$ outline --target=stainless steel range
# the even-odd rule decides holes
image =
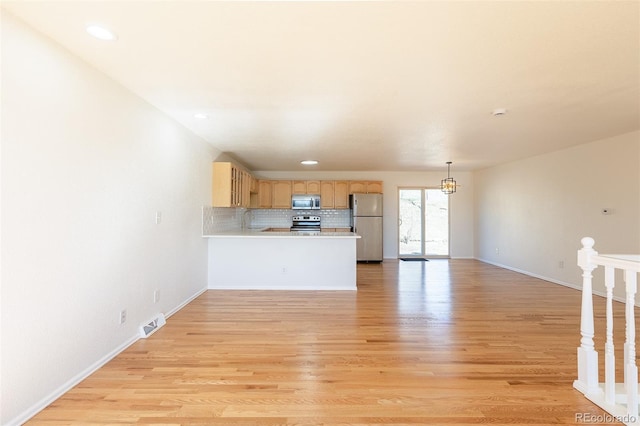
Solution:
[[[292,225],[289,231],[296,232],[317,232],[321,231],[321,218],[318,216],[294,216],[292,219]]]

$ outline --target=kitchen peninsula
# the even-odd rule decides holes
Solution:
[[[258,230],[240,230],[213,233],[205,236],[208,240],[208,289],[290,290],[356,290],[356,240],[359,236],[351,232],[269,232]]]
[[[292,290],[356,290],[357,242],[360,236],[351,231],[351,210],[349,204],[349,194],[382,194],[383,181],[374,180],[305,180],[265,179],[254,176],[244,165],[229,161],[217,161],[213,163],[212,184],[212,207],[203,207],[203,237],[208,238],[208,289]],[[317,232],[306,232],[312,229],[322,230]]]

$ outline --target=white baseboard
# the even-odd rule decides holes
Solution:
[[[70,390],[92,374],[140,339],[138,333],[128,339],[122,344],[76,375],[60,386],[48,395],[33,405],[27,410],[20,415],[9,421],[5,426],[20,426],[26,422],[64,394]],[[166,314],[167,318],[174,314],[207,290],[205,287]]]
[[[427,259],[432,260],[430,259],[437,260],[444,259],[444,260],[448,259],[455,260],[461,259],[472,260],[480,260],[473,257],[468,257],[464,256],[456,257],[451,256],[449,257],[439,257],[429,258],[427,255]],[[396,256],[397,257],[384,257],[384,260],[397,260],[400,258]]]
[[[476,260],[502,268],[516,272],[536,278],[553,283],[557,284],[577,290],[582,292],[582,284],[579,285],[562,281],[552,278],[544,276],[520,269],[512,267],[507,265],[501,264],[484,259],[479,258],[475,258]],[[606,298],[606,293],[599,291],[593,291],[594,295]],[[613,300],[623,303],[625,303],[625,299],[617,296],[613,296]],[[636,306],[640,306],[637,303]]]
[[[190,303],[205,292],[208,289],[205,287],[197,292],[173,309],[166,313],[165,312],[165,317],[168,318],[179,311],[184,307]]]

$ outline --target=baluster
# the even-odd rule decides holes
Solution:
[[[615,285],[615,268],[608,266],[605,269],[606,304],[606,332],[605,355],[605,401],[609,404],[615,404],[615,361],[613,337],[613,289]]]
[[[627,415],[632,418],[637,418],[638,414],[638,369],[636,363],[635,334],[635,318],[634,314],[635,304],[635,295],[637,291],[637,275],[635,271],[625,270],[626,294],[626,330],[625,353],[625,385],[627,396]]]
[[[581,344],[577,351],[578,359],[578,380],[574,381],[574,387],[585,394],[593,394],[601,392],[598,386],[598,354],[594,349],[594,328],[593,307],[592,284],[592,271],[598,266],[591,262],[591,256],[597,255],[597,251],[593,250],[594,240],[589,237],[584,237],[581,241],[583,248],[578,251],[578,265],[582,268],[583,272],[582,302],[581,309]]]

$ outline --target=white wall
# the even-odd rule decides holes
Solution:
[[[439,187],[441,179],[446,178],[446,170],[442,172],[312,172],[275,172],[259,171],[253,172],[255,176],[270,179],[316,179],[339,180],[383,180],[384,201],[383,206],[383,257],[388,258],[397,258],[398,252],[398,188],[416,186]],[[456,171],[454,164],[451,174],[461,186],[456,193],[450,196],[450,254],[452,258],[472,258],[474,246],[473,219],[473,181],[471,172]]]
[[[201,206],[210,204],[211,159],[216,155],[203,141],[84,62],[3,12],[2,21],[2,117],[1,328],[1,424],[13,424],[24,420],[80,378],[136,339],[138,326],[159,311],[169,313],[207,287],[207,243],[201,236]],[[128,310],[127,323],[119,325],[119,311]],[[153,304],[153,290],[160,289],[160,303]],[[156,211],[162,212],[161,224],[155,225]]]
[[[596,242],[595,249],[601,253],[640,253],[640,132],[636,131],[583,145],[475,172],[476,256],[480,259],[577,287],[581,286],[581,271],[576,265],[576,252],[581,247],[580,239],[585,236],[593,237]],[[602,281],[595,275],[594,290],[604,292]],[[600,213],[603,208],[611,209],[610,216]],[[623,288],[617,288],[616,296],[624,296]],[[559,262],[564,262],[564,268],[559,268]]]

